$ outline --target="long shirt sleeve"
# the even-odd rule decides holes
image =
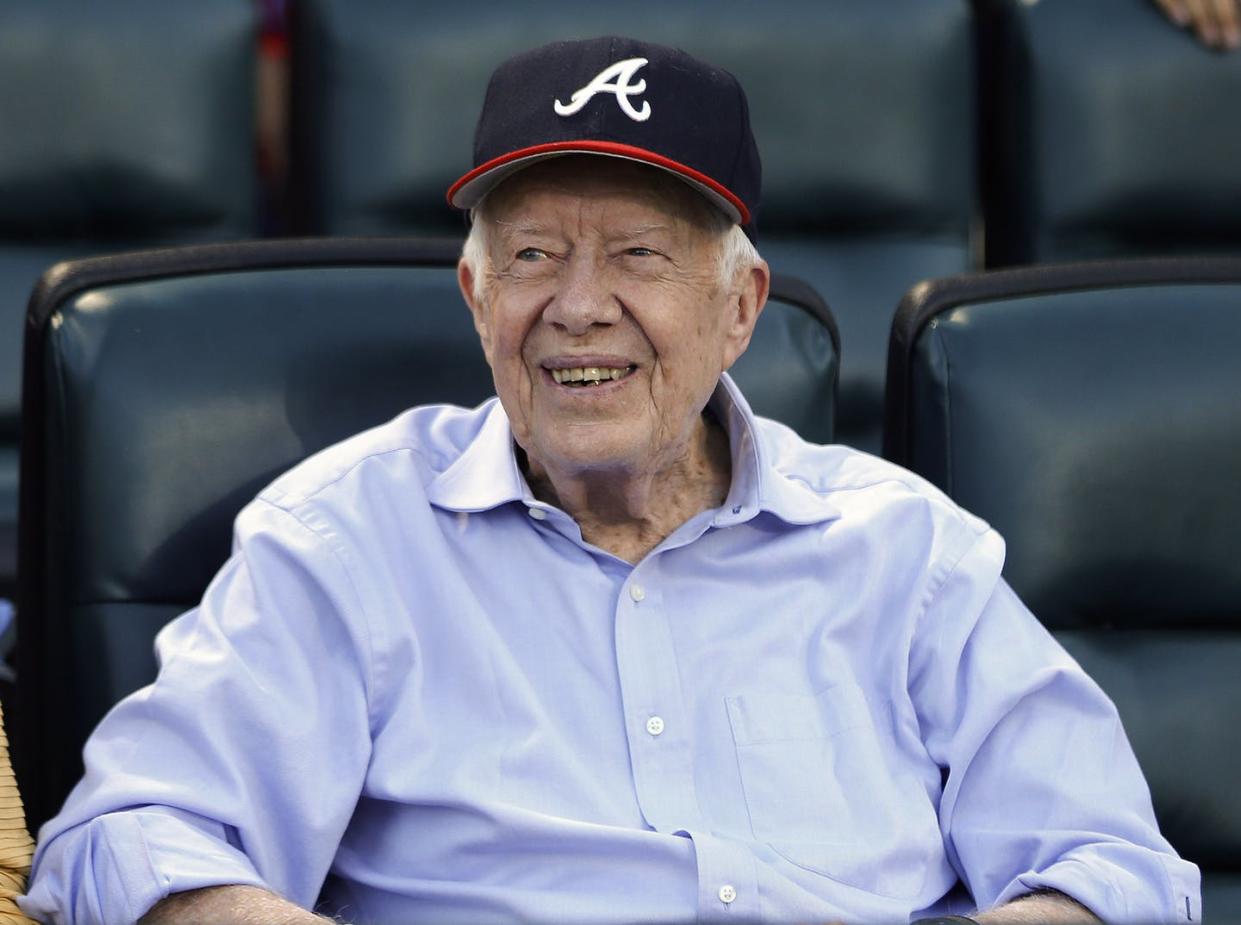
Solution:
[[[994,532],[984,533],[946,577],[923,616],[911,655],[911,688],[926,749],[948,773],[938,811],[947,851],[979,906],[986,908],[1038,889],[1055,889],[1074,898],[1110,922],[1198,921],[1199,871],[1179,858],[1158,832],[1148,790],[1113,704],[1034,619],[999,576],[1004,546]]]
[[[161,673],[156,683],[124,701],[103,722],[86,748],[86,774],[60,815],[42,831],[36,877],[24,908],[52,920],[106,924],[135,920],[169,893],[228,883],[263,886],[306,906],[313,905],[355,804],[370,750],[364,627],[329,540],[283,511],[259,501],[240,518],[237,551],[210,587],[201,605],[169,625],[160,635]]]

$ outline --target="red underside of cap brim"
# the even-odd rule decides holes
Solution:
[[[543,156],[579,153],[608,155],[646,163],[674,173],[713,194],[736,211],[741,224],[749,224],[750,218],[749,211],[739,197],[722,184],[703,173],[672,159],[639,147],[604,141],[575,140],[542,144],[506,153],[471,170],[455,182],[446,193],[450,205],[462,209],[473,208],[495,184],[483,184],[472,190],[467,202],[461,193],[487,175],[526,159],[539,159]],[[505,171],[497,179],[496,183],[510,172]]]

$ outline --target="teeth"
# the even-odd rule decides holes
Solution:
[[[629,373],[632,367],[619,367],[615,368],[603,367],[579,367],[567,369],[552,369],[551,373],[556,383],[579,382],[597,385],[603,381],[616,380],[622,378]]]

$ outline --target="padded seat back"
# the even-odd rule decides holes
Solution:
[[[87,733],[113,703],[155,676],[152,637],[171,617],[194,605],[229,551],[233,516],[271,479],[311,453],[418,404],[444,401],[473,406],[494,391],[470,316],[456,288],[457,240],[340,239],[192,247],[67,263],[46,276],[29,315],[24,409],[28,440],[23,457],[20,607],[22,702],[21,746],[15,750],[32,826],[53,813],[81,772],[80,750]],[[830,314],[818,296],[794,280],[778,280],[749,350],[734,371],[758,411],[782,419],[812,439],[828,442],[832,434],[838,346]]]
[[[849,357],[842,378],[841,438],[878,448],[885,341],[893,308],[906,288],[920,279],[964,271],[970,267],[969,229],[974,200],[973,20],[966,0],[780,0],[759,4],[741,0],[676,4],[650,0],[608,5],[552,0],[442,4],[346,0],[299,0],[293,31],[293,185],[306,209],[302,230],[329,234],[457,232],[464,220],[444,204],[445,189],[471,165],[473,130],[491,72],[502,59],[554,40],[620,34],[672,45],[732,71],[745,87],[763,163],[763,202],[758,216],[759,245],[775,271],[800,276],[826,295],[840,324]]]
[[[1241,96],[1241,55],[1219,53],[1203,47],[1190,32],[1172,26],[1154,3],[1129,0],[1030,3],[1023,0],[981,0],[988,63],[981,82],[988,99],[985,167],[994,168],[988,181],[987,242],[989,266],[1076,259],[1208,252],[1241,253],[1241,127],[1236,100]]]
[[[1008,541],[1005,575],[1030,607],[1115,700],[1150,785],[1161,828],[1176,848],[1204,868],[1205,905],[1212,920],[1241,919],[1241,796],[1236,769],[1241,761],[1241,467],[1241,260],[1181,260],[1051,266],[938,281],[913,290],[901,306],[892,335],[886,452],[892,459],[930,478],[963,506],[988,520]]]
[[[186,5],[157,0],[111,0],[103,5],[62,0],[6,0],[0,13],[0,598],[11,590],[15,531],[21,328],[28,297],[44,269],[61,260],[144,245],[247,236],[255,230],[256,196],[253,165],[253,123],[255,5],[249,0],[200,0]]]

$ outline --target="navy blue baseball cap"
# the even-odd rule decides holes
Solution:
[[[519,170],[545,159],[572,154],[600,155],[642,162],[669,172],[693,187],[753,238],[761,190],[761,166],[744,91],[733,75],[676,49],[627,38],[607,37],[586,40],[557,42],[519,55],[501,64],[491,78],[476,129],[473,168],[451,186],[446,196],[453,207],[472,210],[496,185]]]

